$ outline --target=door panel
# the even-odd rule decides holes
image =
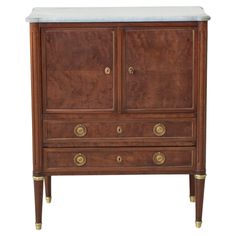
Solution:
[[[115,88],[114,84],[115,70],[115,51],[115,31],[112,29],[96,29],[90,28],[86,29],[74,28],[63,29],[44,29],[42,33],[42,39],[43,49],[42,53],[43,59],[44,111],[49,112],[79,112],[114,111]],[[108,71],[105,72],[105,67],[109,67]]]
[[[123,91],[124,95],[123,106],[124,110],[132,112],[138,112],[172,111],[186,111],[194,109],[194,29],[163,28],[139,29],[132,28],[125,30],[125,41],[124,70],[125,80],[123,84]]]

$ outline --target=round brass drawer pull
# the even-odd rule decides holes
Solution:
[[[132,75],[132,73],[133,75],[135,71],[133,67],[131,65],[128,69],[128,73]]]
[[[122,134],[123,131],[121,126],[117,126],[117,132],[118,134]]]
[[[82,166],[86,164],[86,158],[84,154],[79,153],[75,155],[74,158],[74,162],[77,166],[81,167],[79,166]]]
[[[153,128],[153,131],[156,136],[163,136],[166,132],[166,128],[164,124],[160,123],[156,124]]]
[[[108,75],[112,72],[111,71],[110,67],[106,67],[104,70],[105,74]]]
[[[122,157],[121,156],[117,156],[116,160],[117,160],[118,163],[121,163],[122,161]]]
[[[161,152],[157,152],[155,153],[154,153],[153,157],[153,161],[156,165],[160,165],[164,164],[165,160],[166,160],[165,155]]]
[[[75,126],[74,131],[75,135],[79,137],[83,137],[87,134],[87,130],[85,126],[81,124],[79,124]]]

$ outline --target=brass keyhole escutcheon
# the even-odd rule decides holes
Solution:
[[[122,157],[121,156],[117,156],[116,160],[117,160],[118,163],[121,163],[122,161]]]
[[[111,71],[110,67],[106,67],[104,71],[106,75],[108,75],[112,72]]]
[[[166,128],[164,124],[160,123],[156,124],[153,128],[153,131],[156,136],[163,136],[166,132]]]
[[[117,126],[117,132],[118,134],[122,134],[123,130],[122,132],[122,127],[121,126]]]
[[[75,155],[74,158],[74,162],[77,166],[81,167],[79,166],[82,166],[86,164],[86,158],[84,154],[79,153]]]
[[[131,65],[128,69],[128,73],[132,75],[132,73],[133,75],[135,71],[133,67]]]
[[[160,165],[164,164],[165,160],[166,160],[165,155],[161,152],[157,152],[155,153],[154,153],[153,157],[153,161],[156,165]]]
[[[74,130],[74,134],[79,137],[83,137],[87,134],[87,130],[85,126],[81,124],[79,124],[75,126]]]

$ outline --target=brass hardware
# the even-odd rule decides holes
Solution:
[[[195,202],[196,200],[195,196],[190,196],[190,202]]]
[[[204,180],[206,177],[206,175],[200,175],[196,174],[195,176],[194,174],[195,179],[200,180]]]
[[[51,197],[46,197],[46,201],[47,203],[51,203]]]
[[[117,160],[118,163],[121,163],[122,161],[122,157],[121,156],[117,156],[116,160]]]
[[[39,176],[33,176],[33,180],[36,181],[43,181],[44,179],[44,177],[43,176],[37,177]]]
[[[154,153],[153,157],[153,161],[156,165],[160,165],[164,164],[165,160],[166,160],[165,155],[161,152],[157,152],[155,153]]]
[[[74,162],[77,166],[81,167],[79,166],[82,166],[86,164],[86,158],[84,154],[79,153],[75,155],[74,158]]]
[[[75,126],[74,131],[75,135],[79,137],[83,137],[87,134],[87,130],[85,126],[83,124],[79,124]]]
[[[129,74],[134,74],[135,71],[133,67],[131,65],[128,69]]]
[[[108,67],[106,67],[104,71],[106,75],[109,75],[111,73],[111,69]]]
[[[41,230],[42,224],[40,223],[35,223],[36,230]]]
[[[166,133],[166,129],[164,125],[165,124],[159,123],[157,124],[153,127],[153,131],[156,136],[162,136]]]
[[[197,228],[201,228],[202,222],[203,221],[196,221],[195,224]]]
[[[122,132],[122,127],[121,126],[117,126],[117,132],[118,134],[122,134],[123,130]]]

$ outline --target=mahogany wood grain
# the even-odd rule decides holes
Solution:
[[[195,180],[194,175],[191,175],[190,173],[189,178],[189,193],[190,191],[189,196],[195,196]]]
[[[32,108],[32,116],[33,150],[33,173],[35,176],[39,175],[42,171],[42,134],[43,130],[42,125],[42,91],[41,68],[41,53],[40,28],[39,24],[35,23],[30,23],[30,40],[31,62],[31,74]]]
[[[159,138],[160,139],[149,138],[145,138],[145,140],[141,138],[131,138],[133,139],[125,138],[117,138],[113,139],[112,138],[108,139],[101,139],[89,140],[89,142],[85,139],[81,139],[79,142],[75,139],[74,139],[66,140],[66,143],[64,140],[60,140],[56,142],[50,142],[44,143],[43,148],[52,147],[70,148],[75,147],[81,148],[86,147],[105,147],[103,148],[112,147],[122,147],[126,146],[131,147],[157,147],[161,146],[166,147],[181,147],[196,146],[196,141],[180,141],[174,140],[170,138],[163,141],[163,139]]]
[[[42,206],[43,190],[43,181],[34,181],[34,188],[35,204],[35,216],[36,220],[35,223],[42,223]]]
[[[144,171],[149,169],[153,173],[166,172],[170,172],[174,170],[177,172],[180,171],[185,172],[194,170],[195,162],[195,149],[187,147],[185,148],[167,148],[163,147],[155,148],[123,148],[79,148],[73,149],[67,148],[59,149],[44,149],[44,170],[49,173],[51,171],[57,171],[66,173],[75,172],[87,173],[101,169],[105,173],[111,171],[110,167],[118,172],[123,169],[139,169],[139,173],[142,173],[142,168]],[[86,158],[86,163],[83,167],[78,167],[74,162],[74,158],[77,153],[82,153]],[[162,152],[165,156],[166,160],[162,165],[156,165],[153,161],[153,155],[158,152]],[[122,159],[122,162],[117,162],[117,158],[119,155]]]
[[[194,28],[190,29],[183,28],[155,27],[150,28],[134,27],[125,29],[125,51],[123,55],[124,59],[123,67],[125,71],[124,94],[124,109],[130,112],[141,112],[174,111],[181,110],[182,112],[194,109],[194,102],[195,98],[194,89],[194,79],[196,79],[194,73],[194,44],[196,44],[194,36],[196,30]],[[129,73],[129,67],[134,67],[134,74]]]
[[[205,179],[200,180],[196,179],[195,180],[195,190],[196,206],[195,204],[196,210],[196,221],[200,221],[201,223],[202,219],[203,203],[204,195],[204,191]]]
[[[41,31],[42,42],[43,80],[44,112],[59,112],[67,110],[85,111],[113,111],[115,108],[115,93],[116,89],[115,85],[116,69],[116,34],[113,29],[81,28],[65,29],[61,28],[60,30],[56,29],[46,29]],[[105,74],[105,68],[110,68],[110,74]]]
[[[50,197],[51,199],[51,176],[45,176],[45,193],[46,197]]]
[[[50,142],[70,142],[74,140],[78,142],[85,140],[81,142],[88,142],[91,140],[94,142],[101,139],[107,140],[114,139],[120,139],[124,138],[132,140],[136,138],[142,139],[144,143],[147,138],[152,138],[153,142],[156,140],[165,142],[165,140],[180,141],[191,141],[195,140],[195,119],[167,119],[143,120],[139,119],[133,120],[121,120],[119,121],[110,119],[104,120],[95,120],[89,121],[85,119],[81,120],[70,120],[69,117],[66,121],[50,120],[44,121],[44,143]],[[153,130],[154,126],[159,123],[164,125],[166,129],[166,133],[161,136],[156,136]],[[76,136],[74,129],[77,124],[81,124],[86,128],[87,132],[85,136],[81,137]],[[120,127],[122,129],[122,133],[117,133],[117,127]]]
[[[198,39],[199,55],[199,70],[198,91],[198,102],[197,123],[197,167],[196,171],[200,174],[205,174],[206,170],[205,171],[206,147],[206,105],[207,73],[207,22],[199,22],[198,33],[199,41]]]
[[[130,27],[179,27],[183,27],[187,28],[198,27],[198,22],[82,22],[78,23],[74,22],[73,23],[69,23],[63,22],[65,23],[61,23],[57,22],[59,23],[39,23],[40,28],[81,28],[85,27],[87,28],[91,27],[92,28],[104,28],[104,27],[108,28],[121,27],[119,28]]]

